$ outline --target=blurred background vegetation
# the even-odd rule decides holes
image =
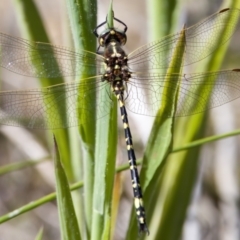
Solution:
[[[202,239],[207,240],[236,240],[240,238],[239,191],[239,136],[229,138],[207,144],[198,149],[188,152],[188,159],[184,153],[170,155],[162,175],[159,181],[159,189],[147,190],[160,192],[155,209],[149,229],[151,234],[147,239],[169,239],[198,240]],[[151,5],[155,1],[122,0],[114,2],[115,16],[128,25],[128,41],[125,48],[128,53],[141,46],[153,40],[156,36],[152,30],[159,26],[159,34],[163,36],[180,30],[184,23],[190,26],[221,9],[230,6],[231,1],[207,0],[197,1],[193,0],[171,1],[162,1],[170,4],[162,10],[173,14],[169,16],[169,23],[159,22],[152,24],[150,15],[153,10]],[[0,215],[3,215],[28,203],[55,191],[54,169],[51,161],[44,160],[43,163],[16,171],[0,176]],[[0,125],[0,166],[27,160],[35,161],[44,158],[51,160],[53,147],[50,134],[45,131],[25,129]],[[53,201],[0,225],[0,240],[21,239],[27,240],[34,239],[40,228],[44,228],[44,239],[60,239],[59,223],[56,202]],[[240,99],[221,107],[211,110],[208,115],[203,117],[204,124],[193,138],[186,140],[187,126],[192,127],[195,116],[177,120],[174,147],[179,147],[186,143],[199,137],[215,135],[229,132],[240,128],[240,124],[238,120]],[[51,43],[57,45],[73,47],[65,0],[41,0],[36,2]],[[132,191],[129,172],[125,171],[116,175],[116,185],[121,195],[113,239],[120,240],[125,238],[132,205]],[[27,38],[21,31],[17,1],[0,1],[0,31],[13,36]],[[153,118],[129,113],[129,117],[137,158],[142,157],[152,125]],[[1,68],[1,90],[28,89],[39,86],[37,80],[11,73]],[[227,69],[240,68],[240,28],[238,27],[229,45],[221,69]],[[119,122],[118,146],[116,166],[126,163],[126,154],[124,137],[121,123]],[[109,1],[101,0],[98,4],[98,23],[104,21],[107,13]],[[169,189],[176,187],[174,182],[177,178],[180,184],[179,172],[184,175],[183,187],[179,185],[174,196],[174,202],[168,195]],[[175,206],[169,213],[174,218],[165,220],[165,226],[161,219],[162,207]],[[203,65],[194,65],[189,71],[198,72],[204,69]],[[164,235],[164,231],[176,233],[171,235]],[[178,210],[186,209],[186,214]],[[181,215],[181,217],[174,219],[175,215]],[[187,121],[182,125],[181,121]],[[185,196],[190,196],[186,200]]]

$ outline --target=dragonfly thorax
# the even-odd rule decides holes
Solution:
[[[128,81],[131,76],[131,73],[129,72],[128,65],[128,59],[126,54],[122,48],[120,43],[115,40],[113,38],[105,48],[103,55],[105,59],[104,64],[105,64],[104,68],[104,73],[102,77],[102,81],[107,81],[112,84],[111,85],[113,92],[116,93],[124,90],[124,86]]]
[[[102,33],[98,38],[99,45],[102,47],[106,47],[110,42],[115,41],[113,42],[118,42],[121,46],[125,45],[127,40],[127,36],[126,36],[125,32],[122,32],[115,29],[108,29],[108,30]]]

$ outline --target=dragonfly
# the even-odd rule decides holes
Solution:
[[[133,191],[135,209],[139,231],[149,234],[147,224],[142,192],[137,168],[133,142],[128,120],[127,110],[137,114],[156,117],[159,107],[170,100],[169,96],[165,95],[164,87],[175,89],[178,86],[178,96],[176,110],[173,116],[171,110],[163,112],[167,117],[179,117],[199,113],[226,103],[240,97],[240,69],[227,70],[215,72],[184,74],[180,73],[170,64],[175,52],[174,50],[181,40],[184,47],[184,62],[181,55],[175,56],[176,62],[183,67],[198,62],[217,50],[217,42],[216,35],[228,25],[229,29],[233,29],[240,15],[240,10],[227,8],[216,13],[189,28],[184,29],[185,38],[180,40],[182,32],[176,33],[145,45],[127,55],[123,48],[127,41],[127,25],[118,19],[113,18],[123,26],[123,30],[108,28],[102,32],[98,33],[100,27],[106,24],[106,21],[97,26],[94,33],[98,40],[99,46],[95,53],[83,50],[76,51],[62,47],[44,43],[30,41],[0,33],[0,66],[23,76],[42,78],[52,78],[76,76],[80,75],[83,69],[88,73],[89,77],[78,82],[69,82],[39,89],[11,91],[0,92],[1,111],[0,116],[0,124],[30,128],[51,129],[67,128],[79,125],[77,116],[80,111],[83,120],[86,124],[97,108],[96,119],[102,118],[108,114],[113,103],[112,96],[116,97],[118,101],[125,134],[126,144]],[[229,41],[233,31],[228,31],[222,38],[222,43]],[[66,115],[64,119],[59,119],[56,108],[56,104]],[[176,73],[167,73],[167,69],[172,67]],[[200,94],[196,92],[203,84],[205,86]],[[193,107],[196,101],[198,102],[197,106]],[[177,80],[181,84],[176,85]],[[208,95],[211,88],[211,96]],[[99,49],[104,48],[102,53]]]

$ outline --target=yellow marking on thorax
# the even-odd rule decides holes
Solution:
[[[116,47],[116,46],[115,42],[112,42],[111,45],[112,46],[113,54],[111,54],[111,57],[121,57],[121,54],[117,52]]]

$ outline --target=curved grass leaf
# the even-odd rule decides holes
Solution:
[[[240,134],[240,130],[237,130],[223,134],[213,136],[204,138],[197,140],[191,142],[180,147],[177,147],[172,150],[172,153],[179,152],[179,151],[188,150],[188,149],[201,146],[201,145],[216,141],[230,137],[235,136]]]
[[[35,239],[36,240],[42,240],[43,238],[43,228],[41,228],[38,233]]]
[[[177,154],[171,155],[167,162],[164,173],[160,182],[161,186],[161,190],[159,194],[158,200],[161,205],[161,211],[157,212],[160,216],[155,216],[155,226],[157,230],[155,237],[160,238],[160,237],[167,240],[172,240],[179,239],[181,236],[183,227],[188,207],[190,203],[195,181],[198,173],[198,161],[200,148],[194,148],[194,149]],[[190,118],[180,119],[176,122],[175,129],[176,129],[174,139],[176,145],[185,144],[199,138],[203,135],[206,122],[206,114],[200,114]],[[211,55],[211,59],[207,67],[202,70],[204,71],[216,70],[219,68],[225,53],[225,46]],[[232,26],[233,19],[231,19],[231,25],[226,24],[226,28],[214,38],[220,46],[222,43],[222,39],[227,31],[233,31]],[[197,94],[201,95],[201,93],[205,88],[204,84],[197,90]],[[193,103],[193,107],[197,107],[198,101]],[[210,89],[206,97],[210,97],[211,93]],[[236,6],[232,0],[232,6]],[[236,18],[234,22],[238,22]]]
[[[0,224],[10,220],[27,212],[51,201],[56,199],[56,192],[49,194],[37,200],[33,201],[23,206],[8,213],[0,217]],[[73,191],[83,187],[83,182],[81,181],[71,185],[70,190]]]
[[[150,228],[151,238],[175,239],[181,235],[182,226],[193,187],[193,183],[196,176],[197,166],[197,161],[194,161],[198,156],[199,149],[186,153],[182,153],[174,159],[180,163],[176,165],[176,161],[170,160],[170,164],[166,167],[165,174],[161,175],[162,171],[163,161],[171,149],[173,122],[163,120],[156,121],[153,130],[158,132],[160,124],[162,129],[159,136],[152,134],[148,144],[153,146],[146,149],[145,160],[148,155],[151,159],[159,152],[151,150],[160,148],[159,141],[163,139],[166,141],[163,145],[164,151],[159,153],[159,162],[155,165],[150,165],[144,160],[142,175],[141,179],[144,184],[146,198],[145,203],[150,204],[153,198],[155,202],[163,202],[162,206],[154,208],[152,203],[152,208],[147,208],[149,212],[147,214],[148,219],[152,219],[150,224],[153,231]],[[113,149],[105,144],[111,139],[109,134],[113,130],[107,126],[98,127],[96,131],[95,126],[95,116],[88,121],[91,123],[89,129],[81,125],[80,130],[84,144],[85,158],[85,163],[87,160],[87,167],[85,164],[86,176],[86,188],[89,193],[85,202],[87,216],[88,230],[96,228],[94,231],[96,237],[99,232],[104,239],[109,239],[110,219],[110,197],[112,189],[111,182],[107,181],[113,178],[110,171],[110,176],[107,176],[108,173],[107,168],[110,159],[115,154]],[[177,125],[179,130],[185,130],[187,125],[190,130],[185,132],[177,131],[175,135],[177,139],[176,143],[188,142],[199,136],[204,127],[203,123],[206,116],[200,116],[194,117],[189,121],[179,121]],[[85,22],[84,29],[79,31],[79,22],[76,20],[76,28],[72,27],[74,34],[75,46],[78,47],[78,42],[85,30],[89,33],[89,21],[86,22],[87,17],[83,22]],[[218,51],[212,58],[206,69],[216,69],[220,64],[221,60],[224,55],[224,51]],[[73,18],[80,20],[79,16],[85,16],[78,14],[82,11],[86,13],[86,9],[80,0],[76,5],[76,1],[70,1],[75,4],[72,10],[74,11]],[[135,239],[137,238],[136,227],[132,225],[132,227],[129,231],[129,235]],[[97,218],[93,217],[94,221],[98,224],[92,224],[91,218],[93,209],[97,211]],[[102,180],[101,176],[104,176],[109,186],[104,182],[100,184],[97,179]],[[95,156],[101,153],[105,155],[98,158],[99,161],[95,162]],[[104,187],[102,196],[97,186]],[[70,159],[67,149],[64,159]],[[95,131],[97,132],[96,150],[95,147]],[[181,192],[187,189],[187,193],[184,197]],[[19,212],[12,213],[12,217],[18,215]],[[102,135],[105,140],[101,143],[100,139]],[[175,201],[180,198],[182,205]],[[150,193],[154,187],[156,194]],[[105,119],[107,124],[113,120]],[[88,49],[92,47],[86,47],[86,42],[83,49]],[[158,194],[158,189],[160,185],[162,187]],[[232,1],[233,6],[238,1]],[[69,175],[72,175],[71,171],[69,166]],[[93,178],[95,172],[98,178]],[[101,159],[104,159],[102,167]],[[81,114],[78,120],[81,121]],[[103,169],[96,169],[100,166]],[[221,38],[221,33],[217,39]],[[176,93],[172,93],[174,98]],[[166,190],[166,195],[162,194]],[[180,221],[180,225],[175,223]],[[168,107],[174,107],[173,104]],[[158,217],[161,213],[161,219]],[[72,15],[69,14],[71,20]],[[93,39],[92,35],[89,39]],[[99,227],[107,227],[102,229]],[[171,231],[174,227],[175,231]],[[101,201],[97,202],[98,198]],[[88,232],[89,236],[92,233]],[[94,195],[92,193],[94,188]],[[112,117],[115,118],[113,113]],[[163,137],[165,133],[165,139]]]
[[[82,163],[83,177],[85,184],[83,203],[84,206],[82,210],[79,209],[81,217],[80,218],[80,225],[81,229],[85,228],[87,236],[89,237],[92,223],[93,198],[94,178],[95,146],[96,121],[96,117],[94,112],[92,113],[92,117],[88,119],[87,124],[83,124],[82,121],[85,117],[79,112],[78,120],[79,124],[79,132],[81,137],[82,145]],[[96,51],[96,41],[93,34],[93,30],[96,26],[97,12],[97,0],[88,1],[74,0],[70,0],[65,2],[66,3],[75,49],[81,49],[88,50],[94,52]],[[82,102],[77,104],[83,104],[86,108],[90,107],[87,105],[90,104],[92,109],[95,104],[95,100],[92,96],[92,102]],[[89,73],[83,67],[82,74],[78,79],[86,79]],[[82,220],[85,219],[86,223]],[[81,213],[83,209],[84,213]],[[79,93],[81,96],[81,91]]]
[[[112,7],[112,2],[114,1],[111,0],[109,6],[108,14],[107,15],[107,20],[106,18],[108,28],[113,28],[114,26],[114,13]]]
[[[115,172],[115,163],[117,147],[117,103],[114,95],[111,100],[114,101],[113,107],[111,109],[110,114],[103,119],[97,122],[96,152],[95,165],[95,174],[93,202],[93,212],[92,235],[92,239],[109,239],[111,227],[111,216],[112,194]],[[105,95],[106,98],[110,96]]]
[[[17,12],[17,16],[19,20],[20,25],[24,34],[24,36],[33,41],[49,42],[49,40],[40,15],[38,10],[35,4],[32,0],[24,1],[19,0],[15,0],[15,4]],[[58,141],[63,163],[66,171],[71,180],[73,179],[72,168],[69,159],[71,159],[71,156],[68,135],[68,131],[69,130],[65,129],[54,130],[54,133]],[[66,121],[65,106],[59,106],[59,105],[53,96],[53,102],[55,105],[56,115],[60,121]],[[40,78],[40,84],[45,87],[56,84],[63,83],[63,78],[57,78],[53,80],[48,79],[44,78]],[[33,64],[36,64],[36,70],[40,72],[44,70],[37,63],[33,61]],[[55,61],[54,68],[58,69],[57,61],[56,63]],[[43,57],[40,53],[40,58]]]
[[[152,29],[154,30],[150,32],[152,40],[157,40],[165,36],[170,34],[175,28],[179,19],[177,15],[179,15],[178,6],[179,5],[180,5],[179,1],[175,0],[168,0],[170,1],[164,0],[161,1],[157,0],[153,0],[148,5],[148,13],[150,17],[150,28],[148,29]]]
[[[58,207],[59,216],[61,229],[61,233],[62,239],[67,240],[80,240],[81,238],[78,226],[78,224],[73,204],[72,200],[71,193],[68,183],[67,177],[61,163],[57,143],[54,137],[55,152],[54,163],[55,168],[56,186],[56,192]]]
[[[97,121],[96,143],[95,154],[95,176],[94,183],[93,206],[93,219],[91,233],[91,239],[110,239],[111,229],[111,213],[112,197],[113,187],[115,172],[115,163],[117,148],[117,102],[116,98],[112,92],[109,97],[106,90],[101,97],[106,99],[108,102],[110,97],[113,103],[109,111],[111,113],[102,119]],[[107,20],[113,24],[112,4],[110,4]],[[108,88],[110,86],[105,86]]]
[[[154,122],[147,146],[144,154],[141,175],[140,174],[143,192],[148,192],[144,197],[145,207],[146,205],[146,211],[147,221],[151,222],[151,218],[153,210],[152,198],[153,190],[152,195],[147,189],[155,189],[155,184],[157,183],[152,180],[156,177],[154,176],[159,176],[161,172],[165,161],[172,148],[173,127],[178,93],[179,78],[177,82],[176,79],[172,79],[170,75],[174,73],[172,69],[176,72],[176,71],[181,72],[181,64],[179,64],[179,55],[182,59],[183,57],[185,46],[185,30],[183,29],[176,44],[168,70],[166,74],[166,80],[163,87],[164,89],[162,96],[168,96],[169,101],[164,101],[160,107]],[[137,238],[137,230],[136,221],[134,221],[132,216],[130,228],[128,232],[127,239],[133,239]],[[164,112],[172,112],[172,116],[170,119]],[[173,82],[175,83],[173,88]]]
[[[3,166],[0,167],[0,176],[2,176],[2,175],[10,173],[14,171],[19,170],[36,165],[44,162],[50,159],[50,155],[49,157],[47,157],[40,159],[36,161],[37,160],[31,160],[18,162],[16,163],[10,164]]]
[[[31,210],[41,206],[55,199],[56,199],[56,193],[54,192],[39,199],[23,206],[22,207],[11,212],[0,217],[0,224],[18,216],[19,216]],[[189,150],[187,149],[198,147],[204,144],[230,137],[235,136],[240,134],[240,130],[235,131],[224,134],[209,137],[194,141],[190,143],[178,148],[174,148],[171,152],[171,153],[180,152],[178,151]],[[120,173],[121,172],[129,169],[129,165],[126,163],[116,168],[116,173]],[[81,181],[70,186],[70,190],[73,191],[83,187],[83,182]],[[138,160],[136,165],[140,165],[142,164],[142,160]]]

